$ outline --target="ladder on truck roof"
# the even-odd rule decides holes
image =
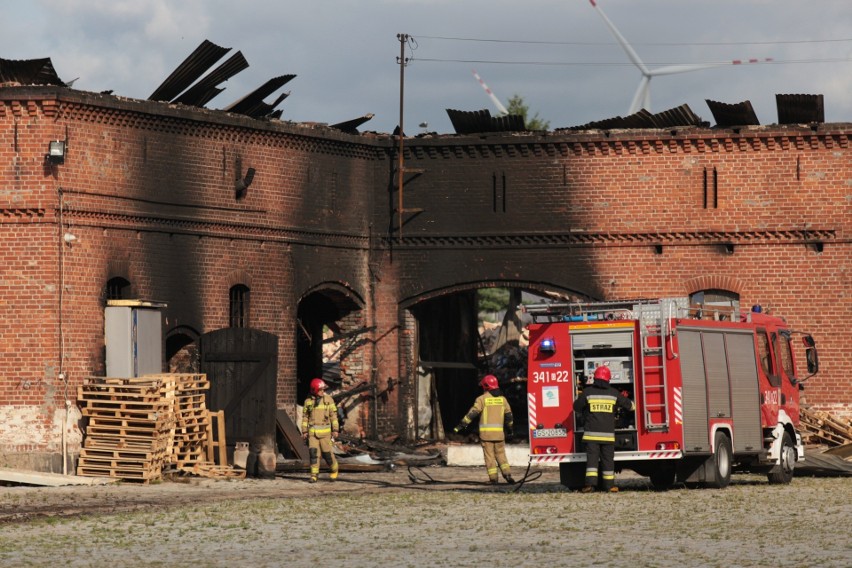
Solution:
[[[639,324],[641,353],[640,362],[642,374],[642,386],[639,392],[644,416],[644,424],[648,431],[666,431],[669,426],[668,391],[667,385],[668,381],[666,366],[667,350],[666,352],[667,339],[670,333],[669,324],[671,318],[676,317],[678,310],[686,307],[686,300],[677,298],[638,303],[632,309]],[[656,381],[649,381],[649,377],[657,377]],[[653,397],[657,402],[649,402]],[[655,420],[655,415],[661,418]]]

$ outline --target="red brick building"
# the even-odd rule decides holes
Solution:
[[[365,383],[375,389],[351,401],[348,429],[354,434],[416,438],[435,417],[423,416],[422,361],[468,362],[475,357],[475,308],[470,297],[477,288],[501,286],[605,299],[680,296],[711,290],[732,296],[745,306],[759,303],[815,336],[820,350],[822,372],[806,384],[807,403],[845,415],[852,412],[852,364],[846,352],[852,340],[847,323],[852,315],[852,124],[765,126],[730,129],[698,128],[428,136],[405,139],[406,177],[401,201],[395,181],[396,147],[391,135],[349,135],[328,127],[259,120],[221,112],[49,87],[0,87],[0,234],[3,254],[0,287],[0,463],[57,471],[79,451],[81,434],[75,387],[87,376],[105,374],[104,308],[108,296],[163,301],[164,370],[182,367],[187,350],[205,333],[229,327],[252,327],[278,336],[275,407],[294,417],[308,380],[320,373],[323,330],[343,340],[338,359],[344,388]],[[433,380],[475,384],[476,369],[461,364],[436,371]],[[45,160],[50,140],[68,144],[63,164]],[[442,406],[467,405],[469,401],[445,396]],[[396,211],[404,202],[401,233]]]

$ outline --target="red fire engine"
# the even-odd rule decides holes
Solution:
[[[559,463],[561,483],[576,489],[584,484],[586,454],[581,441],[583,432],[571,407],[576,395],[591,378],[598,365],[609,366],[612,384],[635,402],[635,411],[616,414],[616,470],[629,469],[649,478],[654,488],[667,489],[677,481],[725,488],[733,470],[766,473],[771,483],[790,483],[796,462],[804,460],[803,440],[796,430],[799,420],[799,393],[803,381],[819,371],[817,353],[812,336],[791,330],[782,318],[761,313],[758,305],[745,314],[733,309],[691,306],[687,298],[619,302],[534,304],[524,307],[534,321],[529,325],[528,396],[531,463]],[[807,377],[797,376],[793,337],[800,337],[807,360]]]

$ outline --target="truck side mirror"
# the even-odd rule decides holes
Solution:
[[[819,369],[818,355],[813,338],[809,335],[805,335],[801,338],[805,347],[805,352],[807,364],[807,369],[810,376],[815,375]]]

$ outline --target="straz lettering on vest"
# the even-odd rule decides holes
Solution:
[[[498,397],[494,398],[491,398],[485,399],[485,405],[488,406],[502,406],[503,404],[502,398]]]
[[[611,397],[602,398],[598,397],[589,397],[589,410],[594,413],[600,412],[607,413],[613,413],[613,411],[616,400]]]

